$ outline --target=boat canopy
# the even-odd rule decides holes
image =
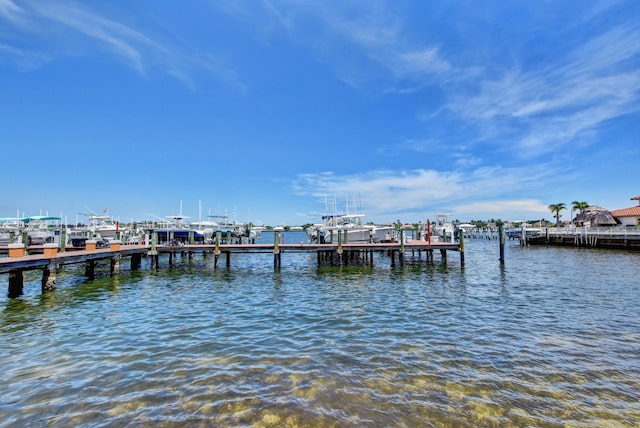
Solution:
[[[25,223],[28,223],[32,221],[58,221],[62,219],[60,217],[50,216],[30,216],[20,219],[19,220]]]

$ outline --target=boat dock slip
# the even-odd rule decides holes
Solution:
[[[214,268],[218,268],[218,262],[221,255],[225,256],[225,266],[230,267],[232,254],[273,253],[274,269],[280,269],[283,253],[316,253],[318,265],[373,264],[373,252],[381,252],[390,256],[392,266],[404,264],[406,254],[418,258],[424,251],[427,261],[433,261],[433,250],[439,250],[442,260],[446,260],[447,250],[459,251],[461,263],[464,263],[464,243],[415,241],[386,243],[289,244],[281,243],[276,239],[273,244],[199,244],[172,246],[148,245],[121,245],[117,241],[112,243],[110,248],[97,249],[89,247],[84,250],[59,252],[56,247],[42,248],[42,254],[25,254],[24,247],[8,248],[9,257],[0,258],[0,273],[9,273],[9,297],[16,297],[23,293],[23,271],[42,269],[42,292],[54,290],[56,286],[56,273],[59,268],[65,265],[85,263],[85,277],[93,278],[97,261],[108,261],[111,275],[118,275],[122,258],[130,257],[131,270],[140,269],[142,256],[149,257],[153,268],[159,267],[159,254],[167,254],[170,266],[176,254],[192,256],[197,253],[202,253],[204,258],[211,253],[215,256]]]
[[[428,243],[424,241],[410,241],[406,243],[362,243],[330,244],[309,244],[305,243],[295,244],[234,244],[204,245],[200,244],[175,246],[157,246],[155,255],[151,250],[149,255],[156,258],[156,266],[158,254],[169,253],[169,263],[172,263],[173,255],[177,253],[213,253],[216,258],[214,266],[218,266],[218,259],[220,255],[224,255],[226,259],[225,266],[230,266],[231,254],[268,253],[274,253],[274,268],[281,267],[281,254],[286,253],[317,253],[318,265],[343,265],[351,262],[368,264],[372,263],[372,253],[377,252],[384,252],[390,255],[392,265],[396,264],[396,256],[400,265],[404,264],[405,254],[409,253],[413,254],[425,252],[427,259],[433,260],[433,250],[440,250],[442,258],[446,259],[447,250],[460,252],[462,262],[464,262],[464,244],[443,242],[435,243]]]

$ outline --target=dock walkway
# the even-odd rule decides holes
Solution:
[[[9,253],[9,257],[0,258],[0,274],[9,274],[9,297],[21,296],[23,288],[23,271],[42,269],[42,292],[55,290],[57,269],[65,265],[85,263],[85,276],[93,279],[96,261],[109,261],[111,275],[118,275],[122,258],[130,257],[132,270],[139,269],[142,257],[150,257],[153,269],[159,267],[159,254],[167,254],[171,266],[175,254],[190,254],[200,253],[215,255],[214,268],[218,267],[219,256],[225,257],[225,266],[230,267],[232,254],[273,253],[274,269],[281,268],[281,254],[286,253],[316,253],[318,264],[340,265],[354,263],[373,264],[373,252],[384,252],[389,254],[392,266],[396,265],[396,257],[400,265],[404,264],[405,254],[425,253],[428,260],[433,260],[433,250],[439,250],[443,260],[446,260],[447,250],[460,252],[460,261],[464,264],[464,243],[430,242],[418,240],[410,240],[406,242],[380,243],[346,243],[314,244],[305,243],[241,244],[195,244],[174,246],[162,245],[122,245],[118,243],[110,248],[99,248],[59,252],[57,248],[32,248],[25,250],[21,248],[19,254],[8,248],[0,248]],[[38,254],[23,254],[29,250],[42,252]]]

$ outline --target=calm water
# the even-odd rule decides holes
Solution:
[[[463,269],[455,252],[444,265],[436,252],[434,264],[422,261],[391,269],[389,259],[378,255],[373,268],[316,268],[314,256],[284,253],[280,272],[273,272],[272,255],[233,256],[231,269],[212,270],[213,258],[179,259],[172,269],[161,259],[161,269],[152,272],[147,261],[139,272],[129,272],[125,263],[121,275],[113,279],[104,274],[93,281],[84,280],[81,268],[68,268],[58,275],[58,290],[41,296],[38,273],[26,277],[25,295],[17,299],[0,298],[0,427],[44,426],[346,426],[640,426],[640,254],[590,250],[520,247],[508,240],[505,267],[499,267],[497,241],[467,241],[466,263]],[[286,237],[291,243],[303,238],[290,234]],[[7,276],[1,275],[2,288],[7,286]]]

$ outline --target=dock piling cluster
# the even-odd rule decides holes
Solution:
[[[274,244],[257,244],[233,243],[229,235],[223,243],[221,232],[217,232],[214,244],[158,245],[158,234],[152,234],[149,245],[140,244],[124,245],[118,240],[113,240],[108,248],[97,248],[95,240],[87,240],[85,249],[71,251],[60,248],[55,244],[47,244],[37,248],[39,254],[30,254],[23,244],[9,244],[6,249],[8,257],[0,258],[0,273],[9,273],[9,284],[8,293],[10,297],[17,297],[23,293],[24,271],[36,269],[42,269],[42,292],[55,290],[57,272],[61,267],[71,264],[84,263],[85,269],[84,273],[87,278],[94,279],[97,262],[105,260],[109,262],[109,271],[111,275],[119,275],[122,259],[129,256],[132,270],[140,269],[142,257],[149,257],[152,270],[159,268],[160,254],[168,255],[168,264],[172,265],[177,254],[186,255],[191,259],[195,253],[202,253],[203,257],[212,252],[214,256],[214,269],[218,268],[219,256],[224,255],[226,268],[231,267],[231,254],[272,253],[274,270],[279,270],[282,265],[282,254],[288,252],[316,253],[318,266],[373,265],[373,256],[375,252],[388,254],[392,266],[396,266],[396,259],[399,266],[404,266],[406,253],[410,250],[410,255],[425,253],[427,262],[433,261],[433,251],[439,249],[443,262],[446,262],[447,250],[459,251],[461,263],[464,264],[464,242],[431,242],[419,240],[407,241],[405,233],[401,233],[399,242],[381,243],[348,243],[347,233],[343,235],[338,231],[336,244],[325,244],[285,243],[283,234],[279,231],[274,231]]]

